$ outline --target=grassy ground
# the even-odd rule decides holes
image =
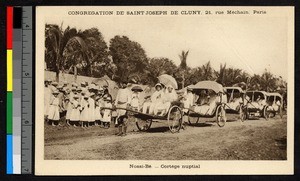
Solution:
[[[236,121],[232,121],[237,118],[229,115],[229,120],[223,128],[219,128],[215,123],[206,121],[213,121],[212,119],[208,120],[201,120],[201,122],[192,126],[188,126],[186,130],[179,131],[181,133],[172,134],[168,129],[166,122],[156,122],[152,124],[151,129],[147,132],[139,132],[136,127],[134,122],[130,123],[127,136],[123,137],[119,137],[114,135],[118,130],[112,126],[110,129],[103,129],[99,127],[92,127],[85,129],[65,126],[61,127],[53,127],[45,124],[45,159],[74,160],[80,159],[89,160],[128,160],[126,159],[135,160],[287,160],[286,145],[287,125],[286,116],[282,120],[277,116],[267,121],[263,119],[255,120],[248,120],[244,122]],[[192,122],[197,122],[193,119]]]

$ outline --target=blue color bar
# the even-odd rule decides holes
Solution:
[[[12,151],[13,147],[13,136],[11,135],[7,135],[7,156],[6,154],[7,162],[7,174],[13,174],[13,149]]]

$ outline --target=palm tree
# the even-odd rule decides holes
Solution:
[[[201,70],[202,68],[202,80],[213,80],[214,76],[214,71],[212,67],[211,68],[211,64],[209,60],[206,64],[202,65]]]
[[[80,52],[84,58],[84,59],[88,61],[87,55],[86,54],[87,50],[86,45],[82,37],[79,37],[76,29],[68,27],[67,27],[63,32],[62,27],[58,27],[57,25],[46,25],[46,39],[45,43],[46,49],[46,57],[53,57],[52,61],[54,65],[54,69],[56,73],[56,80],[58,83],[59,79],[59,74],[62,69],[63,72],[65,63],[64,53],[66,53],[66,47],[70,45],[71,44],[75,45],[75,41],[79,46],[79,50],[73,52],[74,55]],[[72,55],[66,55],[67,57]]]
[[[189,53],[189,51],[182,51],[180,55],[179,54],[179,59],[180,57],[181,62],[179,66],[179,71],[181,75],[181,85],[183,89],[185,85],[185,77],[186,71],[188,67],[187,66],[187,57]]]
[[[219,71],[215,71],[215,74],[217,78],[216,81],[221,84],[225,86],[226,84],[226,79],[227,77],[226,72],[227,74],[226,67],[226,62],[224,65],[220,64],[220,67]]]

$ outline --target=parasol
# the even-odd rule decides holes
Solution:
[[[177,82],[174,77],[171,76],[167,74],[163,74],[158,77],[160,83],[164,84],[165,86],[170,85],[175,89],[178,89],[178,85]]]

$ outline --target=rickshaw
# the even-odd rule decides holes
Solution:
[[[267,99],[268,93],[264,91],[247,91],[246,93],[245,100],[247,101],[246,104],[246,119],[252,118],[257,117],[255,118],[259,118],[261,117],[266,119],[267,121],[269,117],[269,113],[268,108],[269,106],[266,101],[267,101]]]
[[[100,108],[103,109],[110,109],[115,110],[119,109],[126,110],[128,115],[135,118],[135,122],[138,129],[138,130],[143,131],[148,131],[150,128],[153,122],[167,121],[168,126],[170,131],[173,133],[179,132],[182,126],[182,118],[183,114],[181,109],[180,106],[181,105],[179,101],[173,101],[170,106],[168,110],[162,115],[160,114],[162,110],[158,110],[158,114],[156,115],[152,114],[144,113],[139,110],[135,110],[129,107],[125,108],[120,108],[116,107],[112,108]],[[165,85],[171,84],[174,88],[175,89],[179,88],[176,81],[172,76],[165,74],[162,75],[158,77],[160,83],[164,84]]]
[[[275,117],[276,114],[279,114],[282,119],[283,115],[283,97],[278,93],[268,93],[267,100],[267,104],[269,105],[268,110],[270,114],[269,118],[270,117]]]
[[[227,114],[239,114],[239,117],[241,121],[244,121],[246,118],[245,93],[240,87],[224,87],[227,98],[227,102],[225,105],[225,110]]]
[[[214,81],[201,81],[196,84],[190,86],[193,92],[198,98],[195,105],[191,108],[189,108],[187,113],[188,119],[189,124],[191,124],[190,119],[193,118],[197,118],[197,120],[196,124],[198,123],[200,118],[216,118],[216,122],[219,127],[221,127],[225,126],[226,121],[226,117],[225,106],[226,100],[224,99],[225,95],[225,93],[222,85]],[[204,100],[201,98],[207,99],[207,103],[201,104],[201,99]],[[199,103],[200,100],[200,105]]]

